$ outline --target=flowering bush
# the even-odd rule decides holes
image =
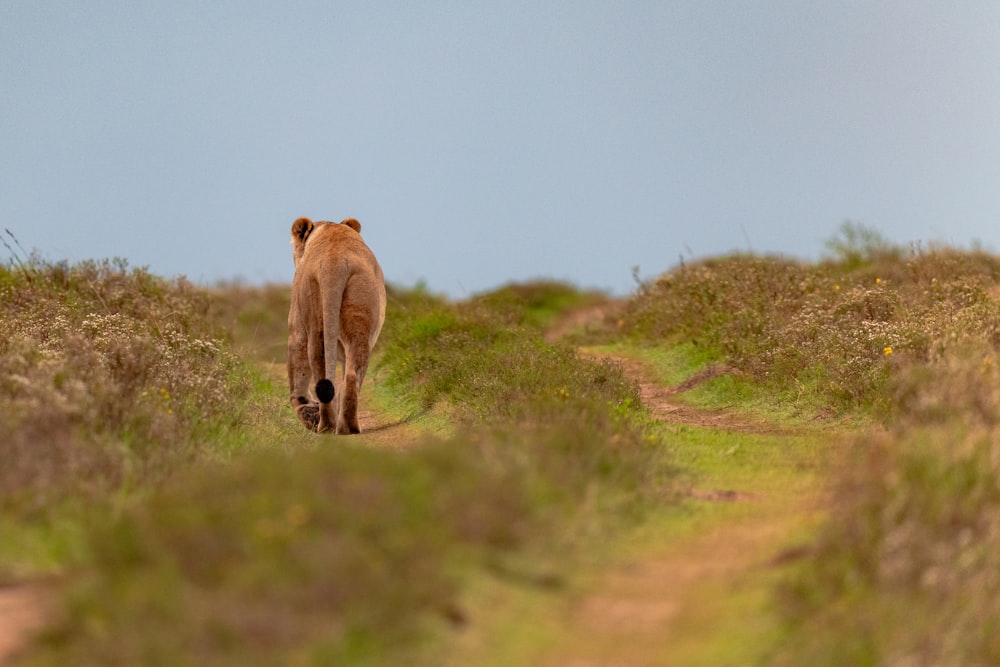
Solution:
[[[974,331],[988,332],[995,344],[1000,344],[1000,308],[988,297],[1000,274],[1000,260],[984,254],[941,249],[879,255],[879,263],[861,264],[853,254],[850,266],[835,263],[807,264],[779,258],[738,255],[682,266],[641,287],[623,314],[620,328],[637,338],[660,345],[692,340],[709,354],[773,388],[805,389],[844,409],[877,404],[885,395],[892,365],[931,359],[940,340]]]
[[[74,267],[33,262],[16,268],[0,268],[0,431],[6,435],[0,441],[0,502],[10,507],[35,508],[73,493],[106,493],[129,483],[166,474],[172,461],[191,457],[199,445],[198,431],[209,421],[234,414],[233,392],[227,388],[238,364],[214,339],[200,313],[196,290],[185,281],[166,282],[140,270],[130,270],[122,263],[87,263]]]

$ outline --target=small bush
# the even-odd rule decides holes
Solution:
[[[862,438],[839,481],[832,514],[821,532],[813,555],[782,589],[781,601],[790,627],[782,660],[788,664],[943,664],[988,665],[1000,663],[1000,404],[1000,372],[997,346],[967,340],[957,343],[941,342],[934,360],[901,370],[894,382],[897,407],[894,432]]]

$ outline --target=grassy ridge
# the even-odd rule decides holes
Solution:
[[[837,485],[832,517],[820,533],[810,556],[780,589],[779,601],[789,623],[788,649],[779,655],[786,664],[943,664],[988,665],[1000,663],[1000,519],[1000,376],[996,342],[945,342],[933,360],[901,370],[893,382],[896,410],[891,431],[881,436],[859,436],[852,457],[845,463]],[[981,329],[970,337],[981,338]]]

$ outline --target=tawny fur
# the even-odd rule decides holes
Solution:
[[[291,241],[296,271],[293,279],[289,317],[288,370],[291,404],[305,427],[318,432],[359,433],[358,397],[374,346],[384,322],[386,299],[383,273],[375,257],[360,236],[361,224],[351,217],[341,223],[313,222],[307,218],[299,218],[291,226]],[[335,380],[338,358],[344,363],[340,380]]]

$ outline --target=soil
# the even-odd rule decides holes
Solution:
[[[683,664],[715,664],[714,660],[701,657],[725,630],[721,619],[728,599],[746,593],[751,579],[760,577],[772,567],[775,545],[780,544],[795,527],[795,521],[767,514],[721,523],[679,541],[669,549],[620,563],[601,575],[591,588],[567,607],[561,620],[561,636],[538,663],[550,667],[593,667],[616,665],[635,667]],[[755,619],[746,618],[741,625],[752,623]]]
[[[43,626],[46,615],[46,601],[49,594],[41,584],[19,584],[10,586],[0,587],[0,665],[6,664]]]

